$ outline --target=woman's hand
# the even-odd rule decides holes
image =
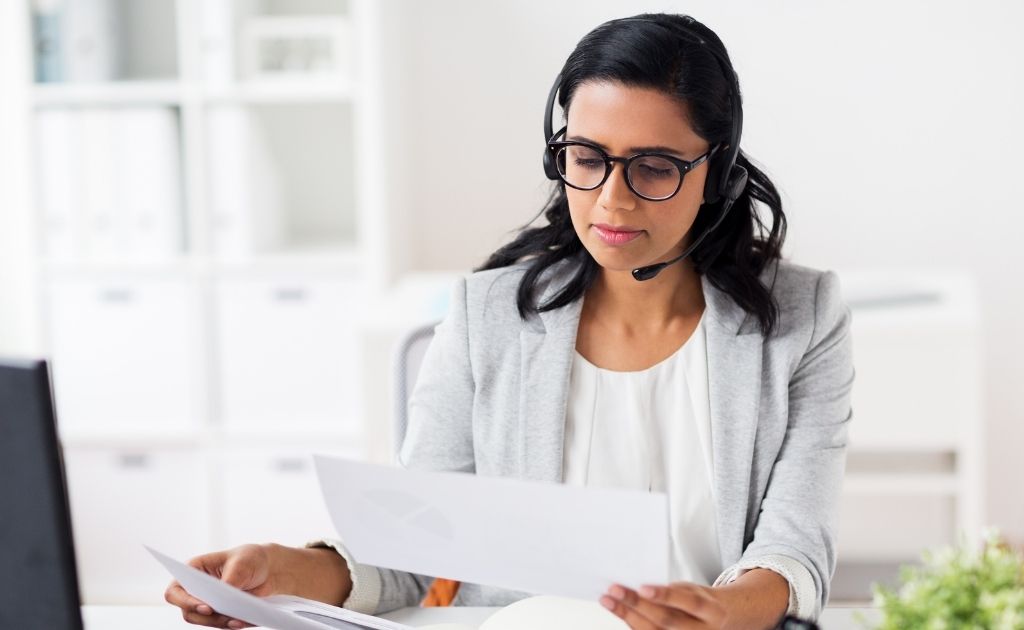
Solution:
[[[725,605],[714,592],[715,589],[685,582],[680,582],[665,586],[643,586],[639,592],[614,584],[601,599],[600,603],[628,623],[633,630],[673,629],[679,628],[694,629],[719,629],[725,627],[726,611]]]
[[[688,629],[774,628],[788,607],[789,587],[786,579],[770,570],[756,569],[744,574],[733,583],[719,587],[709,587],[687,582],[679,582],[664,586],[643,586],[637,591],[618,585],[611,586],[606,594],[600,598],[600,603],[626,622],[633,630]]]
[[[272,544],[262,545],[251,544],[198,556],[189,560],[188,564],[229,584],[258,597],[265,597],[276,594],[292,594],[339,606],[351,590],[350,574],[343,558],[331,549],[301,549]],[[223,628],[242,628],[251,626],[239,620],[219,614],[207,604],[189,594],[175,581],[170,584],[164,593],[166,601],[182,609],[184,621],[199,625]]]

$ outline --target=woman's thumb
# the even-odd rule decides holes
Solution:
[[[270,559],[266,551],[258,545],[245,545],[232,551],[227,557],[221,572],[221,580],[231,585],[260,597],[274,594],[275,590],[270,579]]]
[[[225,562],[221,574],[221,580],[242,590],[251,590],[261,585],[264,580],[259,574],[257,561],[249,554],[244,553],[230,556]]]

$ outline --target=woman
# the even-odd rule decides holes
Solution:
[[[738,86],[724,47],[714,32],[688,16],[647,14],[605,23],[584,37],[569,57],[556,84],[567,126],[553,134],[548,120],[545,171],[559,182],[544,212],[548,225],[525,229],[454,288],[450,312],[437,328],[410,402],[410,426],[400,457],[403,466],[665,492],[669,499],[672,532],[671,583],[632,590],[615,584],[599,602],[635,628],[770,628],[786,613],[815,619],[825,604],[835,564],[836,508],[844,465],[853,376],[848,307],[842,302],[836,276],[781,260],[786,222],[777,188],[738,148],[742,118]],[[356,564],[339,542],[327,541],[302,549],[248,546],[195,558],[193,564],[259,595],[287,592],[376,613],[420,602],[433,578]],[[239,627],[172,584],[166,595],[193,623]],[[504,605],[526,594],[462,583],[455,604]],[[770,227],[760,221],[755,199],[771,211]]]

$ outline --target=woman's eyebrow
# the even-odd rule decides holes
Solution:
[[[673,154],[682,157],[685,153],[679,150],[666,146],[658,145],[655,146],[631,147],[627,150],[631,153],[640,153],[649,152]],[[610,150],[601,143],[583,136],[574,135],[566,138],[567,140],[585,142],[596,146],[607,152]]]

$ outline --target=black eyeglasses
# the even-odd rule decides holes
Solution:
[[[651,201],[662,201],[673,197],[681,187],[685,174],[713,156],[722,145],[716,145],[700,157],[692,161],[683,160],[666,154],[645,152],[627,157],[610,156],[601,148],[587,142],[554,140],[566,133],[567,127],[563,128],[548,141],[548,150],[552,152],[559,176],[566,185],[581,190],[593,190],[603,185],[612,171],[615,162],[623,163],[625,180],[630,190],[639,197]]]

